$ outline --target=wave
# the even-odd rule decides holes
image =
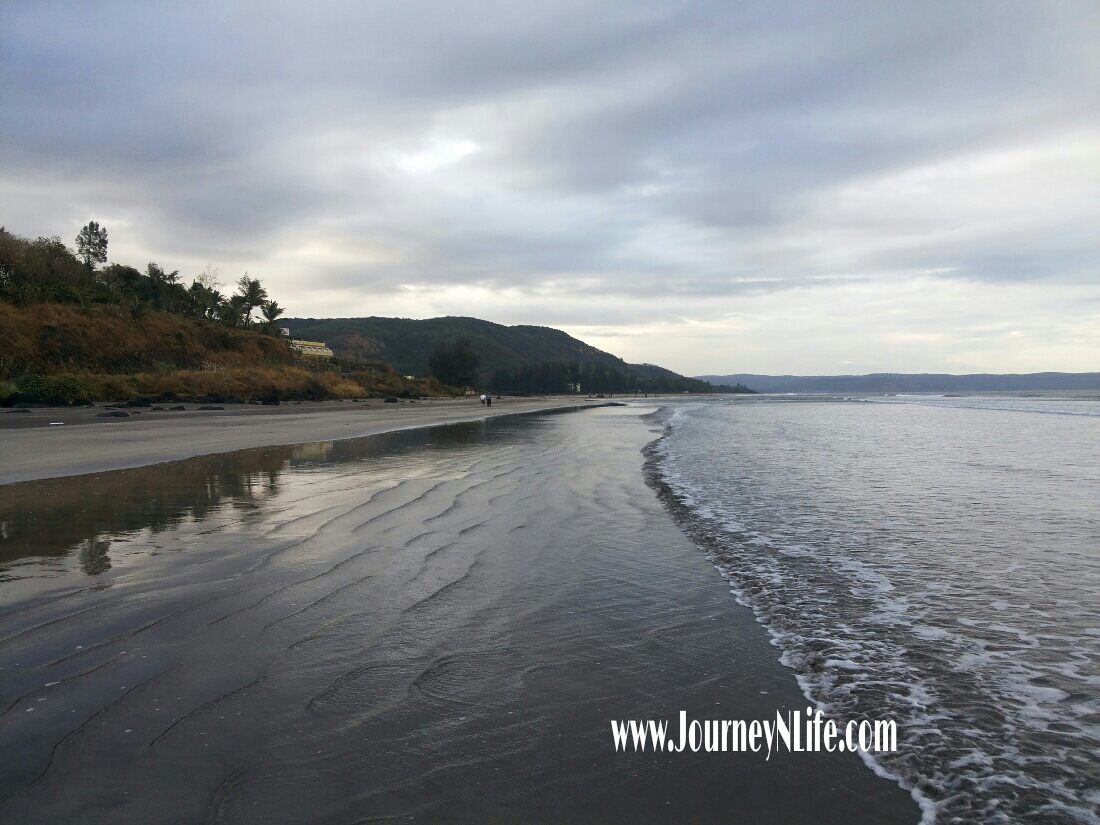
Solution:
[[[985,644],[963,626],[958,633],[920,621],[920,605],[879,570],[851,556],[755,530],[721,498],[716,470],[685,472],[671,446],[692,413],[680,408],[669,417],[663,434],[646,448],[645,476],[671,514],[728,583],[737,602],[751,609],[781,653],[780,662],[793,671],[805,698],[836,720],[895,718],[899,726],[899,752],[892,754],[860,754],[870,768],[909,791],[922,809],[924,821],[1001,823],[1019,821],[1099,823],[1083,766],[1089,759],[1081,744],[1100,740],[1100,730],[1086,720],[1100,708],[1100,702],[1076,695],[1073,713],[1051,713],[1050,704],[1070,697],[1068,693],[1045,683],[1047,674],[1014,659],[1014,650],[1025,650],[1040,643],[1032,632],[1006,624],[983,622],[982,632],[997,644]],[[1059,759],[1056,754],[1070,745],[1079,751],[1077,759]],[[929,569],[924,587],[933,594],[940,584]],[[1037,731],[1055,744],[1037,750]],[[996,670],[1000,684],[995,689],[989,679]],[[830,537],[820,532],[819,541],[827,544]]]

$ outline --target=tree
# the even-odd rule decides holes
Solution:
[[[270,323],[274,323],[279,316],[283,314],[285,310],[277,304],[277,302],[269,300],[264,302],[261,308],[264,318]]]
[[[155,286],[162,288],[178,282],[179,272],[175,271],[168,273],[160,266],[154,262],[148,262],[146,274]]]
[[[265,322],[258,326],[264,333],[273,335],[277,334],[277,329],[275,325],[276,319],[286,311],[281,307],[275,301],[267,300],[262,304],[261,309]]]
[[[107,230],[95,221],[91,221],[81,229],[76,238],[76,243],[78,255],[89,269],[94,269],[95,263],[105,263],[107,259],[107,249],[108,243]]]
[[[150,300],[155,309],[172,309],[175,302],[171,299],[178,283],[179,271],[167,272],[155,262],[148,262],[146,273],[149,280],[150,288]]]
[[[224,287],[224,283],[220,280],[218,270],[209,263],[195,279],[196,282],[208,290],[219,292]]]
[[[196,277],[188,290],[189,308],[192,315],[214,321],[218,319],[220,308],[226,299],[221,290],[224,284],[220,279],[216,268],[209,263],[200,274]]]
[[[223,300],[218,309],[219,320],[227,326],[234,327],[247,325],[248,307],[244,296],[237,294]]]
[[[216,289],[210,288],[197,278],[188,290],[189,304],[190,313],[196,317],[205,318],[209,320],[214,320],[219,306],[224,299],[220,292]]]
[[[444,384],[455,387],[474,386],[478,380],[477,370],[479,363],[478,356],[474,353],[470,339],[462,337],[455,340],[453,348],[449,349],[441,345],[429,355],[429,371]]]
[[[268,298],[267,292],[257,279],[250,279],[246,273],[238,280],[238,296],[244,309],[244,318],[246,325],[251,324],[251,312],[255,309],[262,306]]]

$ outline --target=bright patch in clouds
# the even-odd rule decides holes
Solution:
[[[402,171],[415,174],[431,172],[445,166],[449,166],[478,151],[479,147],[474,142],[467,140],[435,140],[430,148],[421,151],[410,153],[398,153],[394,155],[394,164]]]

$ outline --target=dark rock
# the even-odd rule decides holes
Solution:
[[[26,408],[17,408],[13,409],[9,409],[5,411],[6,414],[10,414],[14,413],[19,414],[29,414],[30,410]]]
[[[42,406],[43,402],[38,396],[30,393],[20,392],[15,392],[3,400],[2,405],[6,407],[17,407]]]
[[[186,407],[182,405],[176,405],[178,406],[171,407],[170,410],[173,411],[186,411]]]
[[[280,400],[277,394],[271,394],[269,395],[265,395],[261,400],[261,404],[266,406],[269,405],[274,406],[280,404]]]
[[[152,399],[145,397],[138,397],[126,402],[126,406],[133,408],[148,408],[152,406]]]
[[[398,399],[397,398],[393,396],[389,396],[384,399],[384,403],[398,403]]]
[[[98,413],[96,417],[121,418],[128,418],[130,414],[121,410],[110,410],[112,411]]]
[[[218,411],[226,409],[222,406],[203,405],[196,408],[201,411]]]

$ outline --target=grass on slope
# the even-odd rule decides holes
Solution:
[[[436,395],[448,392],[434,380],[409,381],[386,365],[366,364],[344,374],[335,364],[314,362],[295,355],[283,339],[164,313],[149,313],[136,318],[121,308],[106,306],[86,308],[63,304],[41,304],[19,307],[0,301],[0,399],[69,403],[82,400],[126,400],[171,394],[183,399],[247,400],[253,398],[310,399],[343,398],[401,394]]]

